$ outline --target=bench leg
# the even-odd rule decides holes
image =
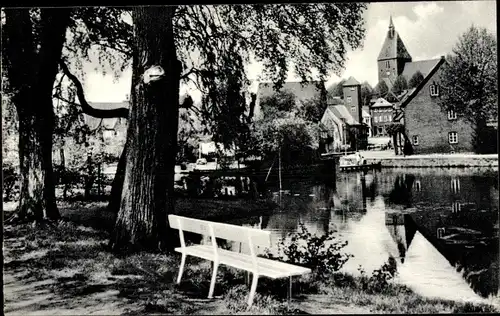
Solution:
[[[251,287],[249,296],[248,301],[248,307],[251,307],[253,303],[253,301],[255,294],[258,281],[259,275],[254,273],[253,272],[253,277]]]
[[[212,277],[209,291],[208,298],[212,298],[215,286],[216,279],[218,268],[219,263],[214,261],[214,264]]]
[[[181,262],[181,263],[177,279],[177,284],[179,284],[181,280],[181,279],[184,269],[186,258],[186,254],[182,253]]]
[[[292,276],[289,277],[289,281],[288,298],[288,303],[287,301],[288,305],[288,310],[290,309],[290,305],[292,296]]]

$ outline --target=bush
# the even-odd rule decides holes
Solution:
[[[3,197],[4,201],[8,201],[17,200],[20,192],[20,175],[16,167],[10,164],[3,164]]]
[[[380,268],[373,271],[371,276],[367,277],[366,273],[362,267],[358,268],[361,274],[360,283],[360,288],[370,294],[383,293],[387,292],[389,288],[389,281],[393,279],[397,272],[397,267],[396,260],[392,256],[388,258],[388,262],[384,263]]]
[[[340,270],[343,266],[353,255],[351,254],[342,253],[341,250],[347,245],[347,241],[340,241],[336,240],[336,231],[333,230],[324,235],[319,237],[310,233],[302,222],[299,225],[299,231],[289,234],[290,241],[281,240],[278,246],[279,260],[303,266],[312,269],[313,273],[320,277],[326,277]],[[266,256],[269,258],[275,258],[275,256],[267,252]]]

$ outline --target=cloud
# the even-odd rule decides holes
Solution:
[[[431,3],[422,3],[417,5],[413,8],[413,12],[417,15],[417,17],[421,19],[425,19],[429,16],[431,16],[444,11],[444,8],[439,6],[434,2],[429,2]]]

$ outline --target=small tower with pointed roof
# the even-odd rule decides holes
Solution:
[[[362,113],[361,90],[361,85],[355,78],[351,76],[343,85],[343,93],[344,103],[345,107],[349,110],[352,116],[358,123],[362,123]]]
[[[379,82],[383,80],[391,87],[397,76],[401,74],[404,68],[405,62],[411,62],[412,58],[395,28],[391,16],[390,19],[388,32],[377,60],[378,66],[378,76]]]

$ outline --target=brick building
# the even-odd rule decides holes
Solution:
[[[378,59],[378,70],[379,80],[384,80],[390,89],[397,76],[402,75],[408,82],[418,70],[423,74],[424,79],[418,86],[408,90],[399,96],[399,101],[394,105],[395,109],[392,120],[396,123],[402,123],[406,134],[408,153],[420,154],[433,153],[473,152],[472,137],[472,128],[465,120],[452,111],[444,111],[438,103],[440,96],[440,70],[445,61],[444,57],[436,59],[413,61],[402,40],[396,30],[391,17],[388,32]],[[396,154],[402,154],[405,136],[399,133],[394,136],[393,141],[395,145]],[[372,118],[376,115],[372,112]]]

